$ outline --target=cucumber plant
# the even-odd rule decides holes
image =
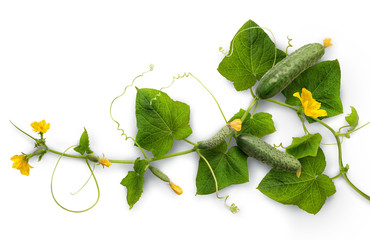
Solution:
[[[234,203],[228,204],[228,196],[220,196],[219,191],[232,185],[249,182],[247,159],[257,159],[269,165],[271,169],[261,181],[257,188],[268,197],[283,204],[294,205],[311,214],[318,213],[328,197],[337,192],[333,181],[341,176],[353,190],[370,202],[370,197],[351,182],[348,177],[349,165],[344,163],[341,145],[344,137],[348,138],[355,132],[370,123],[359,126],[359,116],[355,108],[351,106],[351,113],[343,119],[348,123],[336,130],[322,120],[343,113],[342,103],[339,95],[340,85],[340,69],[338,60],[318,62],[324,54],[325,48],[331,44],[327,38],[323,44],[317,43],[307,44],[289,55],[287,51],[291,45],[289,40],[286,53],[276,48],[276,40],[272,41],[263,28],[250,20],[244,24],[231,41],[229,55],[220,47],[225,56],[218,66],[219,73],[234,84],[236,91],[250,90],[251,103],[228,120],[215,97],[198,78],[191,73],[187,73],[173,77],[170,86],[159,89],[136,88],[136,107],[137,133],[135,137],[129,136],[112,114],[112,108],[115,101],[125,94],[127,90],[135,85],[135,81],[153,70],[153,65],[146,71],[134,78],[131,84],[127,85],[122,94],[114,98],[110,106],[110,117],[125,140],[133,141],[134,145],[140,152],[140,156],[136,159],[113,160],[97,154],[90,148],[90,140],[86,128],[82,133],[78,145],[72,146],[64,151],[52,149],[48,146],[44,137],[51,125],[44,120],[30,124],[37,135],[31,134],[12,123],[17,129],[35,141],[35,150],[29,154],[24,153],[12,156],[13,166],[24,175],[29,175],[33,164],[30,160],[37,155],[41,161],[48,152],[60,156],[55,166],[52,177],[62,157],[67,157],[85,161],[95,182],[99,194],[94,204],[83,210],[74,210],[68,209],[58,202],[53,193],[53,187],[51,182],[52,196],[56,203],[65,210],[73,212],[83,212],[89,210],[97,204],[100,194],[97,180],[92,169],[97,165],[108,167],[112,164],[132,164],[132,168],[122,180],[121,185],[127,189],[127,203],[131,209],[142,197],[147,169],[154,175],[170,186],[174,193],[181,195],[183,190],[173,182],[169,176],[154,166],[156,161],[192,153],[196,153],[200,157],[196,179],[197,194],[216,194],[217,198],[221,199],[234,214],[240,210]],[[190,106],[185,103],[174,100],[162,90],[171,86],[179,79],[192,77],[208,92],[217,105],[225,122],[216,135],[207,140],[196,142],[189,140],[193,130],[189,124],[190,114]],[[305,134],[300,136],[293,137],[292,143],[282,151],[262,140],[263,137],[276,131],[271,113],[257,111],[259,104],[277,104],[296,112]],[[326,164],[326,157],[320,146],[322,138],[320,133],[310,133],[306,123],[317,122],[327,129],[334,135],[338,149],[338,175],[331,177],[323,174]],[[191,146],[186,151],[168,153],[172,148],[174,140],[182,141]],[[272,98],[280,93],[286,97],[285,103]],[[66,153],[72,148],[76,153]],[[232,141],[234,137],[236,144]]]

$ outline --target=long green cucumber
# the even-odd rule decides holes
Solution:
[[[240,134],[236,139],[237,144],[242,151],[250,157],[252,157],[267,164],[274,168],[285,171],[290,172],[295,172],[299,178],[301,167],[301,163],[296,158],[291,155],[281,151],[273,147],[264,141],[257,137],[249,134]]]
[[[323,45],[318,43],[311,43],[303,46],[292,53],[283,59],[263,75],[263,76],[260,80],[256,90],[256,95],[261,99],[265,99],[270,98],[274,96],[283,90],[298,76],[304,71],[308,68],[315,64],[324,55],[325,51]]]

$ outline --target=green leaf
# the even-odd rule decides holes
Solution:
[[[263,178],[258,187],[261,192],[272,199],[283,204],[296,205],[303,210],[309,213],[314,214],[318,213],[329,196],[333,195],[336,191],[333,181],[327,176],[321,173],[324,171],[326,165],[325,158],[323,151],[319,149],[316,157],[307,157],[300,159],[302,166],[302,172],[300,178],[297,178],[295,173],[289,173],[273,169]]]
[[[173,139],[180,140],[184,139],[192,133],[191,127],[189,126],[190,112],[190,107],[184,103],[172,100],[166,93],[153,89],[138,89],[136,99],[136,114],[138,133],[137,131],[136,140],[140,146],[153,153],[154,157],[159,157],[164,155],[171,150],[173,143]]]
[[[133,171],[129,171],[126,177],[119,183],[127,188],[127,202],[130,207],[131,210],[133,206],[138,200],[139,200],[143,191],[144,178],[144,174],[138,174],[137,172]]]
[[[226,154],[227,146],[226,142],[224,142],[217,147],[207,150],[202,150],[201,153],[207,160],[211,166],[213,170],[217,180],[218,184],[218,189],[220,190],[233,184],[239,184],[243,183],[248,182],[249,178],[248,172],[247,161],[246,162],[247,156],[239,148],[235,146],[229,149],[229,150]],[[198,170],[196,180],[197,194],[201,195],[214,193],[216,189],[214,179],[208,166],[204,160],[200,157]]]
[[[85,151],[88,154],[94,153],[93,152],[89,147],[89,139],[88,134],[85,128],[84,127],[84,132],[82,134],[80,138],[80,142],[78,146],[74,148],[74,150],[82,155],[84,155]]]
[[[359,121],[359,117],[357,111],[354,107],[351,106],[351,114],[350,114],[347,116],[345,118],[347,122],[353,129],[357,127]]]
[[[273,120],[272,119],[272,115],[268,113],[262,112],[261,112],[254,114],[252,118],[250,113],[249,112],[246,118],[243,122],[242,125],[242,129],[239,133],[246,133],[251,134],[260,138],[261,138],[276,131]],[[230,122],[236,119],[241,119],[245,112],[245,110],[241,109],[240,108],[239,112],[234,115],[229,121]]]
[[[300,100],[292,95],[296,92],[302,93],[302,88],[305,88],[311,92],[314,99],[321,103],[321,108],[327,111],[328,117],[336,116],[337,115],[343,113],[343,108],[342,103],[340,97],[340,83],[341,75],[339,63],[337,60],[327,61],[321,62],[306,70],[300,75],[286,88],[282,92],[286,98],[286,103],[291,105],[300,106],[301,104]],[[306,118],[310,122],[314,122],[310,118]]]
[[[149,166],[149,162],[146,160],[140,160],[139,158],[137,159],[136,160],[134,164],[134,169],[136,173],[140,174],[144,174],[146,170]]]
[[[220,74],[233,83],[236,90],[239,91],[245,90],[251,87],[273,66],[274,62],[276,63],[285,57],[286,55],[283,51],[276,49],[274,43],[264,31],[256,23],[250,20],[242,26],[234,37],[230,45],[229,55],[225,56],[219,65],[218,70]],[[276,54],[276,60],[274,59]]]
[[[298,159],[308,156],[316,156],[320,144],[322,139],[322,136],[318,133],[314,134],[309,134],[302,137],[293,137],[293,140],[291,145],[286,148],[287,153],[292,155]]]

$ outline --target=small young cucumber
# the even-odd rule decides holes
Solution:
[[[308,68],[315,64],[325,53],[324,46],[318,43],[311,43],[313,44],[308,44],[298,49],[283,59],[263,75],[263,76],[260,80],[256,90],[256,95],[261,99],[265,99],[270,98],[274,96],[283,90],[298,76],[304,71]]]
[[[242,151],[249,156],[261,161],[274,168],[288,172],[293,172],[297,173],[297,177],[299,177],[301,169],[301,163],[296,158],[273,147],[264,141],[257,137],[249,134],[240,134],[236,139],[237,144]]]
[[[163,181],[170,183],[170,181],[169,177],[160,170],[157,168],[149,165],[149,168],[152,173],[157,177]]]
[[[228,135],[229,133],[230,135],[230,127],[227,125],[226,125],[215,135],[212,137],[210,139],[198,142],[197,147],[200,149],[209,149],[217,146],[222,143]]]

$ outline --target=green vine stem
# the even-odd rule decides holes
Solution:
[[[327,124],[321,120],[317,118],[309,117],[313,120],[319,123],[328,129],[334,136],[335,137],[338,148],[338,159],[340,171],[340,174],[351,187],[358,193],[366,199],[370,201],[370,196],[366,194],[356,187],[349,179],[347,175],[347,171],[343,171],[343,169],[347,169],[348,171],[348,166],[345,167],[343,166],[342,153],[341,139],[338,137],[349,133],[342,134],[338,132],[337,132]],[[282,106],[287,107],[296,111],[299,111],[299,108],[293,106],[273,99],[265,99],[266,101],[281,105]],[[358,129],[351,131],[354,132],[370,123],[367,123]],[[339,177],[338,175],[332,178],[333,179]]]
[[[304,117],[300,114],[298,114],[298,116],[300,119],[302,123],[303,128],[306,135],[310,133],[309,132],[305,125],[305,121]]]
[[[244,122],[244,121],[246,118],[248,114],[253,107],[258,101],[258,99],[256,96],[252,101],[247,109],[240,120],[242,121],[240,122]]]
[[[191,153],[196,151],[195,147],[191,149],[180,152],[164,155],[165,156],[154,158],[145,158],[148,162],[156,161],[169,158],[183,155]],[[86,159],[86,156],[79,155],[75,155],[63,153],[58,151],[47,148],[46,150],[50,152],[61,156],[73,158],[82,159]],[[134,164],[135,162],[135,160],[118,160],[108,159],[111,163],[130,164]]]

